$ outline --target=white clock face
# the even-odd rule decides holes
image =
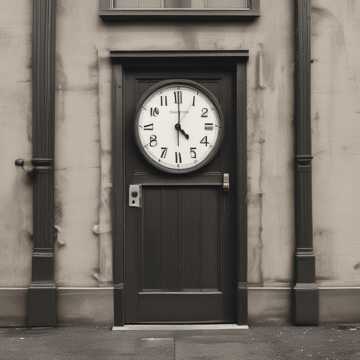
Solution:
[[[181,81],[158,86],[150,93],[140,105],[135,124],[136,139],[141,151],[149,161],[159,169],[172,173],[184,173],[196,170],[209,162],[214,156],[220,145],[223,132],[223,126],[221,113],[215,97],[201,86],[190,81]]]

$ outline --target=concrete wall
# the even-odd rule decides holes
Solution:
[[[23,322],[25,314],[25,292],[24,287],[28,286],[31,276],[31,244],[32,221],[31,185],[23,174],[14,167],[14,160],[20,157],[29,158],[31,153],[31,47],[32,9],[31,2],[27,0],[18,0],[9,2],[0,2],[0,125],[0,164],[1,168],[0,189],[0,325],[18,324]]]
[[[105,25],[94,14],[97,0],[83,1],[60,0],[59,7],[57,55],[58,66],[57,133],[58,205],[63,217],[57,221],[64,230],[63,234],[67,244],[58,254],[57,276],[60,284],[77,286],[95,284],[92,273],[97,264],[96,238],[91,235],[91,227],[97,220],[99,185],[99,122],[110,122],[110,111],[98,105],[102,96],[110,96],[110,87],[99,94],[100,82],[108,78],[106,74],[110,69],[107,50],[182,49],[249,49],[251,53],[249,65],[249,130],[250,250],[250,283],[287,284],[291,276],[291,260],[293,231],[292,201],[292,76],[293,66],[291,1],[277,0],[280,21],[274,23],[270,4],[264,2],[263,9],[264,16],[257,23],[204,25],[182,24],[129,24]],[[263,57],[261,71],[262,85],[258,82],[259,75],[258,68],[259,56]],[[82,264],[78,264],[78,251],[85,248],[84,257]],[[278,208],[277,212],[273,211],[274,206]]]
[[[360,200],[360,173],[359,169],[360,149],[360,54],[358,43],[360,31],[360,1],[343,1],[313,0],[313,110],[313,150],[315,158],[314,167],[314,224],[318,279],[322,285],[353,285],[360,286],[360,244],[357,226],[359,219],[358,205]]]
[[[1,168],[0,187],[0,287],[20,287],[28,285],[31,277],[30,269],[31,263],[31,186],[23,175],[14,167],[14,160],[20,157],[29,158],[31,153],[31,46],[32,12],[31,2],[27,0],[17,0],[9,2],[0,2],[0,120],[0,164]]]
[[[57,252],[57,281],[60,286],[97,286],[98,282],[93,275],[99,265],[98,256],[100,239],[92,233],[92,228],[99,220],[99,205],[108,204],[106,188],[109,181],[108,155],[110,151],[110,75],[109,50],[186,49],[249,49],[251,53],[248,72],[249,110],[249,282],[260,286],[287,287],[292,276],[293,228],[293,208],[292,137],[293,101],[292,97],[293,81],[293,16],[292,2],[287,0],[277,0],[278,21],[274,22],[274,12],[269,1],[263,4],[263,16],[255,23],[209,24],[145,24],[105,24],[93,14],[97,5],[97,0],[78,1],[60,0],[58,8],[57,67],[57,195],[58,224],[62,229],[61,236],[67,244]],[[100,227],[106,231],[110,221],[104,215]],[[99,204],[99,193],[102,197]]]
[[[314,242],[317,259],[317,270],[318,282],[322,288],[320,300],[320,316],[323,321],[360,321],[360,246],[358,229],[359,217],[358,205],[360,200],[360,173],[359,168],[360,148],[360,53],[358,42],[360,31],[360,2],[356,0],[339,1],[333,0],[313,0],[312,21],[313,82],[312,89],[313,110],[312,115],[313,126],[314,180]]]
[[[110,173],[111,148],[110,141],[110,99],[111,69],[108,50],[235,49],[249,49],[248,80],[248,108],[249,270],[250,294],[249,309],[251,322],[288,320],[289,311],[289,289],[292,275],[294,240],[293,163],[293,13],[293,0],[262,1],[261,17],[256,22],[203,24],[139,23],[104,24],[97,16],[97,0],[58,0],[57,20],[56,91],[56,223],[61,231],[56,248],[56,281],[60,288],[59,314],[61,322],[70,323],[81,321],[111,323],[111,244],[109,203],[111,182]],[[360,197],[359,179],[360,172],[356,170],[356,161],[360,153],[359,128],[359,103],[360,51],[356,48],[360,29],[360,3],[356,0],[313,0],[313,80],[314,208],[315,242],[319,283],[324,286],[360,286],[360,244],[357,240],[357,201]],[[0,68],[3,75],[0,84],[0,156],[2,168],[0,191],[0,287],[26,287],[30,280],[31,254],[31,188],[20,171],[13,167],[15,157],[30,157],[31,101],[31,5],[29,0],[0,3]],[[322,318],[329,319],[337,301],[321,292]],[[11,312],[19,314],[21,305],[16,305]]]

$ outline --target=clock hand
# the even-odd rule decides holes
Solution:
[[[180,124],[178,122],[175,126],[175,128],[178,132],[179,135],[180,131],[188,141],[189,138],[189,135],[182,129]]]
[[[175,128],[177,131],[177,140],[178,146],[179,148],[180,140],[180,131],[179,131],[181,127],[180,124],[180,98],[178,98],[178,121],[175,127]]]
[[[187,140],[189,140],[189,135],[182,129],[180,130],[183,135],[184,135]]]

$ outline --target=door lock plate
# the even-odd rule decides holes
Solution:
[[[141,207],[142,197],[142,186],[139,184],[131,184],[129,187],[129,207],[135,207],[139,208]]]

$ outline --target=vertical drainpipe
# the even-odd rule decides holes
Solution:
[[[56,288],[54,278],[54,152],[54,144],[55,132],[54,128],[55,116],[55,34],[56,0],[33,0],[32,60],[32,147],[33,207],[33,240],[32,263],[32,278],[27,297],[27,326],[31,327],[42,326],[56,326]]]
[[[293,291],[293,321],[295,325],[317,325],[319,321],[319,292],[316,284],[315,267],[315,258],[313,244],[312,199],[312,171],[311,132],[311,0],[295,0],[295,21],[296,25],[295,36],[295,133],[295,163],[296,167],[295,184],[295,234],[296,238],[295,261],[295,275]]]

